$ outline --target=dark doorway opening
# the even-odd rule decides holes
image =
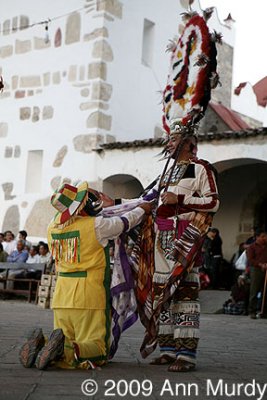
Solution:
[[[259,209],[257,217],[258,223],[259,228],[264,230],[267,231],[267,198],[265,198],[261,203]]]

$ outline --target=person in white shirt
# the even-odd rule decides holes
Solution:
[[[26,263],[31,264],[41,263],[40,259],[40,255],[38,253],[38,246],[31,246],[29,253],[28,259],[27,259]]]
[[[17,244],[15,239],[14,241],[14,236],[12,232],[13,231],[7,230],[9,231],[4,232],[4,237],[3,248],[5,252],[9,255],[15,250],[16,250],[16,246]]]
[[[50,251],[49,253],[49,249],[48,244],[44,243],[42,243],[39,248],[39,253],[40,261],[38,262],[43,263],[50,263],[52,257]]]
[[[28,236],[26,231],[25,230],[21,230],[20,232],[19,230],[18,239],[19,240],[24,240],[25,244],[25,246],[29,247],[29,249],[32,245],[32,243],[27,240],[27,236]]]

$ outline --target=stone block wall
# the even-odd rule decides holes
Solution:
[[[42,198],[42,193],[31,194],[30,198],[22,191],[25,184],[24,169],[26,177],[27,152],[36,150],[36,143],[31,147],[32,143],[19,134],[20,130],[25,133],[29,131],[29,137],[39,137],[39,129],[43,133],[43,126],[49,126],[49,133],[62,136],[61,146],[55,143],[43,144],[44,136],[40,136],[38,148],[44,150],[43,164],[42,169],[48,177],[52,191],[63,181],[72,182],[72,178],[64,176],[64,163],[69,162],[70,156],[75,164],[75,154],[89,154],[102,143],[115,140],[110,133],[112,125],[112,116],[109,112],[113,89],[112,85],[108,80],[108,67],[115,57],[109,39],[109,23],[122,18],[122,3],[117,0],[85,0],[84,5],[86,12],[80,11],[73,12],[57,22],[56,19],[48,30],[49,40],[45,40],[45,33],[40,35],[40,31],[29,28],[31,24],[30,17],[21,15],[0,22],[0,32],[5,38],[0,45],[0,73],[4,78],[5,90],[0,95],[0,106],[4,109],[6,99],[12,100],[12,113],[16,128],[9,118],[1,118],[0,123],[0,140],[2,151],[3,162],[13,163],[14,159],[19,159],[21,170],[21,181],[18,185],[15,179],[0,179],[1,193],[5,205],[0,214],[0,228],[12,228],[15,233],[26,226],[31,236],[45,236],[47,224],[51,216],[47,198]],[[72,142],[64,143],[65,129],[69,132],[69,128],[62,125],[62,133],[55,128],[58,123],[58,101],[64,101],[64,91],[70,88],[77,98],[74,112],[75,118],[83,120],[84,130],[80,132],[73,132]],[[50,70],[38,62],[45,53],[48,60],[51,56],[57,59],[59,53],[73,46],[74,55],[78,45],[82,49],[86,57],[73,57],[71,63],[67,60],[64,66],[59,56],[58,68],[54,61]],[[49,102],[43,100],[48,90],[56,90],[60,95]],[[40,210],[48,210],[49,217],[35,223],[34,220]],[[9,65],[16,65],[30,63],[29,74],[24,67],[20,74],[20,68],[9,69]],[[46,157],[53,147],[54,159],[47,164]],[[17,226],[10,226],[10,215],[17,218]],[[32,60],[36,60],[36,68],[32,68]],[[17,33],[24,30],[23,36]],[[25,226],[19,226],[25,222]],[[67,136],[69,141],[70,132]]]
[[[21,100],[42,94],[46,87],[53,85],[60,85],[63,78],[67,76],[68,83],[79,88],[82,83],[84,87],[81,91],[81,102],[78,106],[80,111],[86,111],[88,115],[85,127],[96,131],[110,131],[113,117],[107,113],[112,95],[112,85],[107,82],[108,64],[113,61],[113,52],[109,40],[108,28],[104,25],[82,34],[82,20],[80,12],[74,12],[66,17],[64,34],[61,27],[57,29],[54,37],[47,42],[43,37],[34,37],[23,40],[16,38],[7,45],[0,46],[0,59],[18,55],[27,57],[27,55],[38,50],[46,51],[54,45],[54,49],[80,42],[82,44],[90,43],[91,52],[88,56],[88,65],[72,64],[63,70],[49,71],[35,75],[15,75],[11,77],[11,82],[5,82],[5,92],[0,95],[0,101],[10,96],[17,100]],[[85,6],[91,11],[97,12],[95,18],[101,18],[102,24],[105,20],[109,21],[122,18],[122,3],[117,0],[99,0],[94,4],[87,0]],[[23,106],[19,108],[19,117],[21,121],[28,120],[36,122],[46,119],[52,119],[56,111],[52,105],[47,106],[42,110],[37,102],[34,107]],[[20,29],[25,29],[30,23],[29,17],[21,16],[13,20],[13,25]],[[9,29],[11,22],[5,21],[5,33],[12,34]]]
[[[224,42],[223,45],[217,45],[217,52],[218,50],[217,56],[218,68],[217,68],[220,78],[221,86],[218,84],[217,88],[212,90],[212,97],[215,101],[220,102],[227,107],[231,108],[232,83],[233,54],[233,47]]]
[[[211,132],[215,133],[222,132],[229,130],[231,130],[229,128],[215,112],[209,107],[208,107],[205,114],[204,118],[201,120],[200,125],[200,132],[202,132],[206,133]]]

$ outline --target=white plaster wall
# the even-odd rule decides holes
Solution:
[[[167,42],[177,33],[180,9],[178,1],[166,0],[164,6],[164,10],[169,12],[162,12],[161,1],[157,0],[137,0],[133,2],[124,1],[123,19],[112,26],[111,41],[114,52],[114,61],[109,69],[109,80],[114,83],[111,110],[113,117],[113,123],[112,130],[118,140],[126,140],[142,139],[154,136],[154,129],[156,124],[161,122],[161,96],[159,92],[163,90],[167,78],[169,55],[165,53]],[[155,29],[153,60],[152,67],[144,66],[141,61],[144,17],[155,23]]]
[[[140,181],[143,186],[144,187],[148,186],[163,170],[165,163],[164,161],[160,161],[160,157],[158,155],[162,149],[157,147],[153,148],[148,148],[117,150],[106,151],[102,156],[98,155],[96,162],[97,179],[103,180],[111,176],[119,174],[126,174],[131,175]]]
[[[219,228],[223,241],[224,257],[229,260],[234,252],[237,248],[240,241],[239,236],[241,232],[239,230],[240,223],[245,222],[249,222],[253,226],[253,220],[242,220],[242,208],[244,202],[253,188],[257,186],[259,199],[261,198],[261,193],[266,192],[265,187],[266,178],[267,138],[265,138],[255,140],[250,140],[237,144],[229,140],[207,143],[200,143],[198,154],[199,158],[207,159],[209,162],[219,164],[226,164],[226,168],[218,168],[219,172],[223,171],[219,176],[219,190],[221,203],[220,208],[213,221],[213,226]],[[138,179],[144,187],[148,186],[156,177],[162,173],[166,161],[160,161],[156,155],[160,152],[161,148],[156,147],[154,148],[116,150],[108,150],[97,157],[97,171],[99,180],[103,180],[110,176],[122,173],[131,175]],[[251,234],[247,231],[247,237]]]
[[[76,87],[77,82],[68,82],[68,73],[70,65],[78,65],[78,75],[80,66],[85,66],[85,76],[87,77],[88,64],[92,61],[91,56],[92,42],[83,42],[83,35],[103,26],[103,18],[93,18],[91,14],[86,14],[84,10],[80,10],[81,20],[81,29],[80,42],[65,45],[65,31],[67,16],[53,21],[49,25],[49,35],[51,42],[51,48],[39,50],[33,50],[24,54],[13,54],[13,56],[1,59],[0,64],[6,85],[5,92],[10,88],[12,76],[42,75],[47,72],[51,72],[51,81],[49,85],[40,87],[42,93],[20,99],[14,99],[14,91],[11,92],[12,97],[0,99],[1,112],[0,122],[8,122],[8,136],[0,139],[0,156],[1,168],[0,185],[5,182],[14,182],[14,188],[12,194],[17,196],[12,200],[4,201],[4,192],[0,190],[1,209],[0,214],[0,222],[3,222],[3,218],[7,209],[14,204],[21,205],[22,201],[26,201],[28,206],[20,209],[22,227],[35,201],[51,195],[52,189],[50,185],[51,179],[55,176],[67,177],[73,180],[80,179],[95,180],[95,154],[78,153],[74,151],[72,139],[79,134],[89,133],[94,130],[86,128],[86,120],[90,111],[80,111],[79,104],[83,101],[87,101],[79,95],[82,87]],[[86,1],[81,0],[63,0],[40,2],[32,0],[5,2],[5,6],[1,8],[1,23],[16,16],[25,15],[30,18],[30,23],[41,21],[58,16],[62,16],[78,9],[82,9]],[[31,193],[25,194],[25,184],[28,150],[44,150],[43,161],[42,187],[40,193]],[[1,35],[1,46],[14,45],[16,40],[31,40],[33,49],[33,37],[45,37],[45,30],[44,25],[34,27],[6,35]],[[42,113],[42,108],[47,105],[54,107],[53,119],[35,121],[27,120],[21,121],[19,115],[19,107],[39,107]],[[53,162],[58,151],[63,145],[68,145],[68,152],[61,167],[57,168],[52,166]],[[21,149],[21,154],[19,158],[4,158],[5,147],[19,145]],[[62,32],[62,46],[54,49],[54,36],[59,27]],[[60,84],[52,84],[52,73],[59,71],[61,80]],[[65,71],[66,76],[62,76]]]
[[[160,149],[153,149],[122,151],[114,151],[110,161],[94,153],[86,154],[74,151],[73,138],[77,135],[92,133],[110,133],[116,136],[117,140],[129,140],[153,137],[155,126],[161,123],[162,116],[159,90],[164,88],[166,81],[170,55],[165,53],[166,44],[178,31],[180,12],[185,11],[178,0],[123,0],[123,19],[113,17],[112,21],[105,20],[102,12],[93,12],[87,14],[81,9],[81,41],[70,45],[65,45],[65,29],[68,13],[82,8],[86,2],[82,0],[49,0],[45,1],[27,0],[14,0],[4,3],[1,9],[1,23],[16,16],[25,15],[29,17],[30,23],[43,21],[49,18],[60,17],[49,24],[50,49],[33,50],[24,54],[14,54],[10,57],[0,59],[0,64],[6,85],[5,92],[9,92],[12,76],[42,75],[47,72],[60,72],[61,83],[40,87],[42,92],[33,96],[14,100],[14,90],[11,97],[0,99],[0,122],[8,122],[8,136],[0,138],[0,228],[7,208],[18,204],[22,229],[35,201],[50,196],[52,191],[50,184],[52,178],[56,176],[67,177],[73,181],[79,179],[95,182],[113,174],[123,172],[136,177],[145,186],[161,172],[164,164],[154,157]],[[86,121],[91,111],[81,111],[79,107],[80,103],[87,100],[81,97],[81,88],[68,81],[68,73],[70,65],[85,66],[85,73],[87,77],[87,65],[93,61],[91,55],[93,41],[84,42],[83,35],[105,25],[110,33],[107,39],[112,48],[114,60],[107,63],[107,82],[113,86],[113,93],[106,113],[112,116],[112,132],[86,128]],[[28,150],[43,150],[43,171],[41,191],[37,193],[24,193]],[[144,17],[155,22],[155,44],[153,58],[153,68],[146,67],[141,62],[143,23]],[[14,45],[16,40],[31,40],[35,37],[45,38],[45,25],[38,25],[31,28],[6,35],[0,35],[1,46]],[[29,120],[20,121],[19,107],[39,107],[41,111],[47,105],[54,107],[54,118],[33,123]],[[210,27],[222,32],[225,40],[231,43],[233,33],[221,24],[215,14],[209,23]],[[13,200],[5,201],[1,185],[5,182],[11,182],[15,185],[12,194],[16,196]],[[53,167],[56,154],[63,145],[68,146],[68,152],[61,166],[57,168]],[[20,145],[21,153],[19,158],[4,158],[5,146],[13,146]],[[62,46],[54,49],[54,38],[57,28],[62,28]],[[199,10],[199,2],[195,1],[193,7]],[[21,206],[22,202],[27,202],[26,207]],[[213,159],[217,161],[215,154]]]
[[[158,155],[163,148],[157,147],[145,147],[143,148],[135,148],[125,149],[107,150],[98,154],[96,161],[96,169],[98,178],[103,180],[110,176],[123,173],[131,175],[138,179],[144,187],[153,181],[162,171],[166,161],[161,161]],[[267,160],[267,137],[257,137],[257,140],[253,139],[241,141],[226,140],[214,141],[211,143],[200,143],[198,147],[198,157],[207,160],[212,164],[219,163],[230,159],[228,168],[231,168],[231,164],[235,160],[240,160],[240,162],[253,158],[255,163],[256,160],[263,161]]]
[[[123,18],[114,22],[106,22],[110,35],[110,41],[114,54],[114,60],[108,69],[108,81],[113,84],[113,93],[111,101],[112,127],[112,134],[119,140],[127,140],[142,139],[154,136],[154,129],[157,124],[161,125],[162,114],[161,95],[159,91],[163,90],[166,84],[170,57],[170,53],[165,52],[167,44],[175,35],[179,36],[178,28],[181,23],[180,13],[185,11],[179,0],[137,0],[133,1],[123,0]],[[144,18],[155,23],[155,30],[153,60],[152,67],[148,67],[142,64],[141,60],[142,52],[142,39]],[[234,34],[234,29],[230,29],[219,21],[216,9],[208,24],[210,28],[222,33],[225,42],[233,46]],[[193,10],[201,11],[198,0],[192,6]]]
[[[198,157],[209,160],[210,163],[214,164],[214,163],[226,160],[252,158],[260,160],[265,161],[267,160],[267,142],[266,137],[258,137],[256,138],[249,139],[230,140],[215,140],[210,143],[204,143],[199,145]]]

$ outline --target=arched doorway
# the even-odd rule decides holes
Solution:
[[[253,226],[266,227],[267,211],[267,162],[255,159],[250,159],[241,159],[227,160],[214,164],[219,173],[218,176],[218,186],[220,198],[220,208],[214,219],[213,225],[220,230],[223,241],[223,249],[225,258],[229,260],[241,242],[245,241],[251,234],[251,230]]]
[[[131,175],[125,174],[116,174],[104,179],[103,184],[103,192],[107,194],[113,198],[127,198],[129,199],[137,197],[142,193],[143,187],[139,180]]]

